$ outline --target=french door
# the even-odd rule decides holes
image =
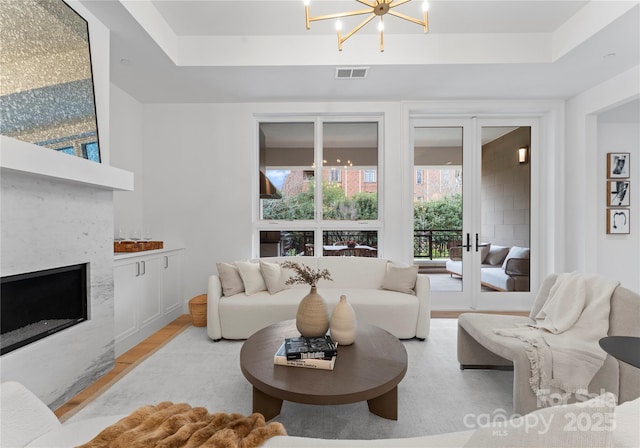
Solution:
[[[417,117],[410,120],[413,146],[414,260],[430,274],[432,308],[438,310],[527,310],[533,300],[531,278],[535,278],[537,231],[532,225],[538,212],[532,183],[538,145],[538,123],[536,118],[494,118],[468,117],[436,118]]]

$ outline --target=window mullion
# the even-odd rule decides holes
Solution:
[[[323,198],[322,195],[322,185],[323,181],[322,177],[323,169],[323,121],[318,117],[316,120],[314,142],[314,153],[315,167],[314,171],[315,189],[315,193],[314,197],[315,201],[315,220],[314,224],[315,234],[315,247],[322,247],[323,241],[322,228],[321,224],[323,220],[322,211]],[[317,251],[321,254],[323,251]]]

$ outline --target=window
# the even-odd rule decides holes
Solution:
[[[321,150],[323,169],[323,184],[322,191],[323,195],[322,220],[345,221],[377,220],[378,195],[376,177],[378,162],[378,122],[364,121],[360,122],[322,122],[322,146]],[[330,180],[333,172],[339,172],[341,177],[340,185],[330,182],[328,186],[324,186],[324,180]]]
[[[423,183],[423,170],[421,169],[416,169],[416,184],[418,185],[422,185]]]
[[[95,140],[96,136],[95,135],[90,137],[75,138],[79,136],[73,136],[73,138],[64,139],[61,141],[52,142],[50,141],[37,143],[40,145],[49,147],[59,152],[76,156],[100,163],[100,155],[98,142]]]
[[[369,118],[365,119],[325,120],[320,116],[312,120],[258,121],[259,163],[258,219],[255,225],[259,242],[259,256],[307,255],[322,256],[335,254],[316,248],[331,245],[350,236],[339,232],[352,233],[351,238],[371,248],[366,255],[364,249],[358,252],[358,256],[377,256],[378,220],[378,192],[379,120]],[[347,230],[357,226],[357,231]]]
[[[97,140],[92,142],[84,143],[82,145],[82,153],[84,158],[88,159],[93,161],[100,162],[100,157],[98,144]]]
[[[56,150],[62,153],[68,154],[71,155],[75,155],[74,149],[73,146],[67,146],[69,147],[57,148]]]
[[[365,182],[370,183],[375,183],[376,181],[376,171],[374,170],[365,170],[364,177],[365,175]]]

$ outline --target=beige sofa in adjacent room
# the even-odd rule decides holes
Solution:
[[[530,283],[529,278],[529,262],[530,252],[529,248],[515,246],[509,247],[486,243],[482,245],[481,254],[481,282],[483,286],[498,291],[529,291]],[[462,277],[463,273],[462,262],[462,247],[455,247],[450,249],[450,259],[446,261],[446,271],[452,275]]]

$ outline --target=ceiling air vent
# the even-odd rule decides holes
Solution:
[[[335,79],[365,79],[368,73],[369,67],[337,67],[336,72]]]

